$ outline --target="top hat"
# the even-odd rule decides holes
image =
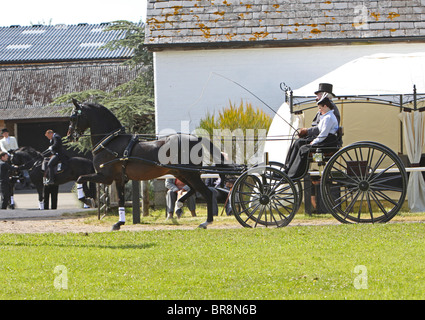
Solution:
[[[7,128],[3,128],[1,131],[1,133],[8,132],[9,132]]]
[[[320,92],[325,92],[331,94],[332,96],[336,96],[335,95],[332,91],[333,89],[333,85],[328,83],[320,83],[317,91],[315,91],[315,95],[316,94]]]

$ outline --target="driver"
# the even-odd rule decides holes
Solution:
[[[339,125],[340,123],[340,114],[339,110],[332,100],[336,96],[333,92],[333,85],[328,83],[320,83],[318,90],[314,92],[316,96],[316,102],[320,100],[325,93],[333,106],[334,115],[337,119]],[[318,135],[319,131],[317,126],[320,120],[321,116],[320,110],[318,111],[313,119],[312,124],[310,128],[303,128],[299,129],[299,137],[316,136]]]
[[[300,178],[305,171],[308,159],[308,155],[310,151],[311,147],[338,147],[338,141],[337,133],[338,129],[338,121],[334,113],[334,105],[325,93],[317,103],[318,105],[318,111],[320,114],[320,120],[317,126],[317,135],[297,139],[290,149],[287,156],[285,173],[292,179]]]
[[[47,179],[44,184],[51,185],[55,184],[55,178],[54,169],[57,164],[61,161],[66,159],[63,148],[61,136],[50,129],[46,131],[45,136],[50,140],[50,144],[49,148],[44,153],[50,152],[51,156],[47,166],[46,175]]]

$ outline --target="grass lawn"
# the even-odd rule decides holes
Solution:
[[[298,299],[425,299],[424,223],[410,223],[409,220],[425,220],[421,215],[403,214],[392,220],[400,223],[369,225],[352,225],[334,224],[297,226],[301,222],[322,220],[332,222],[336,221],[329,216],[314,218],[298,214],[293,222],[295,226],[278,229],[255,229],[231,228],[202,230],[195,227],[206,218],[202,211],[199,218],[184,217],[177,221],[165,221],[164,212],[160,210],[141,220],[144,224],[177,224],[195,226],[189,230],[169,230],[134,232],[126,231],[82,234],[0,234],[0,299],[150,299],[159,300],[224,299],[251,300]],[[216,225],[237,226],[234,217],[222,217],[217,218]],[[93,216],[87,218],[87,223],[116,223],[116,215],[99,221]],[[131,225],[131,213],[127,218]]]

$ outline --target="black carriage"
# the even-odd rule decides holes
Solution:
[[[205,145],[211,147],[213,157],[219,165],[207,166],[186,164],[176,160],[176,164],[160,161],[159,157],[162,146],[170,146],[169,150],[187,144],[197,148],[202,139],[192,136],[177,134],[153,141],[139,141],[137,136],[125,134],[122,126],[113,114],[103,106],[92,104],[80,104],[74,100],[75,109],[72,113],[68,138],[77,137],[90,127],[96,174],[79,176],[78,183],[89,181],[100,183],[111,184],[114,180],[119,190],[119,207],[124,207],[123,187],[127,180],[147,180],[171,174],[190,185],[192,190],[203,191],[203,195],[209,200],[207,221],[199,226],[205,228],[213,221],[211,195],[201,178],[202,173],[239,176],[233,186],[230,197],[233,214],[244,227],[285,227],[291,222],[302,203],[302,185],[301,181],[306,174],[319,177],[321,194],[324,203],[328,211],[341,223],[373,223],[388,222],[398,213],[406,198],[408,179],[406,169],[398,155],[386,146],[376,142],[366,141],[356,142],[344,147],[312,149],[308,159],[310,164],[317,163],[317,168],[313,169],[309,165],[303,177],[293,181],[283,171],[280,163],[266,161],[264,165],[259,165],[248,168],[244,165],[226,165],[220,151],[209,142]],[[193,152],[190,148],[183,153],[181,148],[177,148],[176,157],[182,159]],[[117,230],[126,222],[120,220],[112,229]]]
[[[344,147],[332,148],[323,147],[319,149],[312,148],[308,159],[309,165],[301,178],[292,181],[283,171],[283,164],[276,162],[267,162],[263,165],[254,167],[242,173],[234,184],[231,195],[231,201],[233,212],[237,220],[245,227],[283,227],[288,225],[292,220],[302,204],[303,188],[303,180],[307,175],[319,181],[321,198],[328,212],[342,223],[382,223],[390,221],[399,211],[403,205],[406,198],[408,178],[404,164],[396,153],[381,143],[370,141],[359,141]],[[310,171],[312,163],[317,163],[316,169]],[[287,95],[293,94],[288,90]]]

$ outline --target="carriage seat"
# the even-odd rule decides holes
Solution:
[[[342,137],[344,134],[343,127],[339,127],[336,133],[338,140],[338,145],[335,147],[315,147],[311,149],[309,156],[310,160],[312,160],[319,163],[319,165],[323,163],[324,161],[328,161],[342,146]],[[322,156],[322,157],[321,161],[317,161],[315,158],[315,154],[320,153],[321,152]]]

